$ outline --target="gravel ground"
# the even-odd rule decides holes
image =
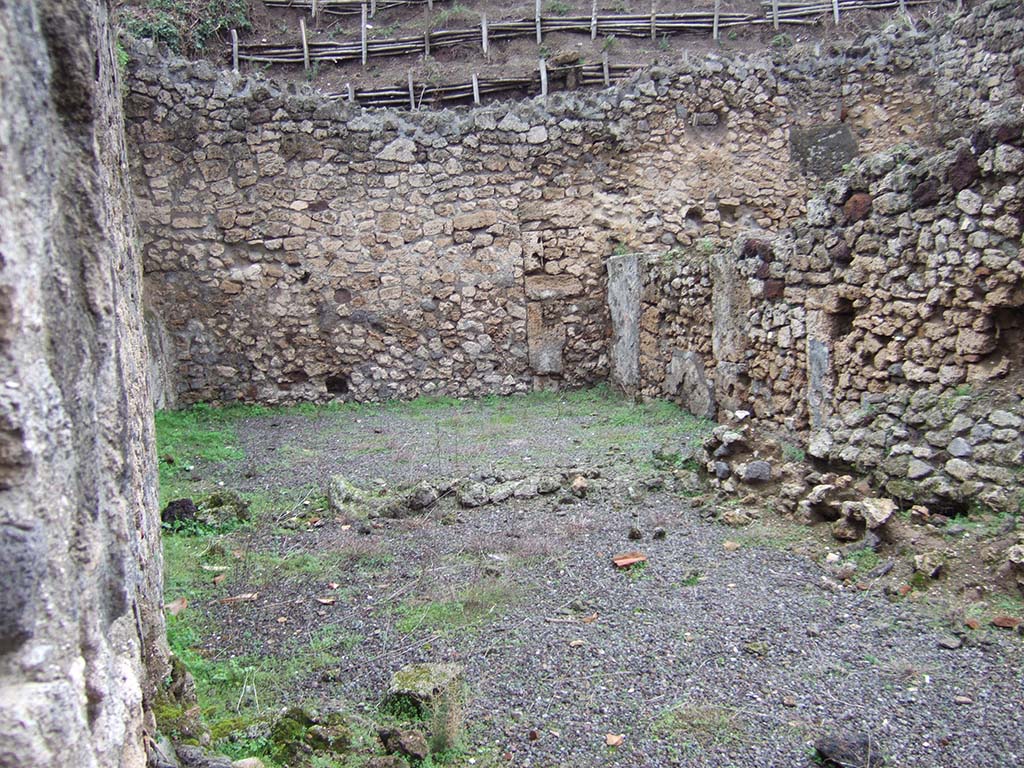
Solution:
[[[823,532],[772,521],[736,531],[709,520],[711,509],[686,471],[660,471],[650,465],[651,449],[690,439],[698,425],[666,419],[664,410],[635,419],[628,407],[598,398],[571,403],[505,400],[427,409],[363,409],[311,416],[294,413],[243,419],[235,427],[248,459],[239,464],[196,467],[200,487],[219,481],[238,489],[296,499],[335,473],[368,486],[378,477],[393,485],[446,476],[514,477],[582,470],[592,475],[585,499],[559,493],[461,510],[447,497],[426,515],[382,524],[366,536],[353,523],[311,511],[299,531],[283,531],[273,524],[298,504],[233,537],[234,545],[284,558],[305,553],[320,558],[324,568],[256,581],[249,570],[237,568],[214,596],[259,591],[258,600],[225,605],[199,599],[194,606],[211,623],[204,645],[219,655],[280,658],[330,629],[332,664],[295,676],[282,698],[338,703],[372,713],[395,669],[416,661],[457,661],[465,665],[471,695],[466,715],[473,764],[529,766],[810,766],[811,742],[836,729],[868,733],[890,766],[1024,766],[1024,643],[1011,632],[985,628],[965,634],[959,649],[939,646],[962,628],[936,596],[916,592],[895,603],[876,588],[837,587],[808,553],[824,552]],[[626,572],[613,568],[612,555],[636,548],[650,558],[646,566]],[[625,736],[617,749],[605,745],[608,733]],[[644,535],[638,542],[626,537],[633,525]]]

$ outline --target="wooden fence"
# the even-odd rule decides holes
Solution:
[[[897,9],[906,14],[908,7],[932,4],[943,0],[762,0],[764,14],[720,13],[720,0],[714,1],[714,10],[658,14],[636,14],[598,15],[596,0],[590,17],[541,17],[541,0],[535,0],[535,18],[489,23],[485,14],[478,29],[428,30],[421,36],[381,40],[369,40],[367,18],[377,9],[402,5],[433,4],[432,0],[373,0],[372,7],[362,0],[263,0],[267,6],[298,8],[313,14],[358,12],[361,16],[360,40],[352,42],[311,42],[308,37],[304,18],[300,20],[300,44],[240,44],[236,30],[231,31],[233,67],[238,72],[240,62],[275,64],[301,64],[308,70],[317,62],[361,61],[365,65],[369,57],[429,54],[432,49],[479,44],[486,58],[491,42],[535,35],[539,46],[546,32],[584,32],[596,39],[599,35],[645,37],[693,32],[710,33],[716,40],[724,28],[752,25],[817,24],[821,17],[830,14],[837,25],[844,11]],[[610,84],[636,71],[635,67],[609,64],[607,52],[600,64],[549,66],[542,57],[536,72],[524,77],[482,78],[474,74],[471,82],[449,84],[415,83],[411,71],[405,84],[379,89],[354,89],[349,83],[344,93],[329,94],[329,98],[371,107],[405,107],[413,109],[426,105],[480,104],[484,97],[495,96],[546,94],[551,90]]]
[[[380,89],[356,89],[349,85],[344,93],[329,94],[330,99],[343,100],[365,107],[395,107],[417,109],[423,106],[446,106],[462,104],[480,104],[485,97],[540,94],[546,96],[550,91],[597,85],[607,86],[630,75],[636,68],[625,65],[610,65],[606,56],[601,64],[554,67],[548,68],[542,59],[537,71],[528,76],[500,78],[480,78],[474,74],[472,81],[453,84],[415,83],[410,74],[406,84]]]
[[[313,42],[308,39],[304,20],[300,20],[300,44],[238,44],[236,35],[232,35],[232,59],[236,70],[240,62],[271,64],[303,64],[307,69],[315,62],[340,62],[361,61],[364,65],[369,58],[422,54],[429,55],[432,50],[467,45],[480,46],[486,57],[493,41],[535,36],[539,45],[545,33],[586,33],[594,39],[602,35],[658,38],[687,32],[711,34],[717,40],[722,29],[753,25],[814,24],[825,14],[831,13],[838,24],[841,13],[857,10],[900,9],[906,11],[907,7],[933,3],[938,0],[764,0],[765,12],[762,16],[739,13],[722,13],[716,0],[714,10],[671,13],[597,15],[595,2],[590,17],[541,17],[540,0],[536,0],[535,18],[490,23],[484,14],[479,28],[425,31],[423,35],[377,40],[368,39],[369,7],[364,3],[360,4],[361,32],[359,40],[344,42]],[[308,0],[270,0],[282,3],[300,3]]]

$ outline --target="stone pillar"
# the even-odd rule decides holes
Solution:
[[[612,323],[611,362],[611,380],[613,385],[632,397],[637,393],[639,378],[639,354],[640,290],[639,259],[637,253],[610,257],[607,262],[608,280],[607,300]]]

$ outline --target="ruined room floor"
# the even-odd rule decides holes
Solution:
[[[399,406],[200,412],[184,435],[161,428],[165,499],[229,488],[244,493],[256,521],[226,533],[167,535],[167,603],[187,597],[188,607],[168,619],[171,641],[196,673],[203,705],[221,749],[239,758],[259,748],[259,722],[287,703],[345,710],[366,727],[352,756],[319,765],[361,765],[373,748],[377,708],[393,672],[411,662],[454,661],[464,665],[469,694],[464,747],[447,756],[450,765],[575,766],[811,766],[814,740],[837,729],[868,733],[890,766],[1006,766],[1024,764],[1024,644],[1018,634],[990,627],[966,630],[964,616],[993,606],[964,606],[938,588],[887,597],[879,580],[837,587],[820,566],[827,551],[839,551],[822,528],[806,528],[767,515],[751,526],[734,530],[713,520],[716,502],[666,448],[698,440],[706,427],[666,406],[634,406],[599,391],[564,397],[554,395],[469,402],[427,401]],[[558,478],[562,489],[464,510],[451,492],[417,516],[364,522],[328,508],[323,490],[332,474],[382,495],[424,480],[443,487],[449,479],[477,476],[493,486],[522,478]],[[634,549],[648,556],[647,565],[619,571],[610,558]],[[585,496],[568,490],[576,474],[588,476]],[[216,448],[212,452],[192,438],[206,429]]]

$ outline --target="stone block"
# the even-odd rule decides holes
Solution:
[[[577,296],[583,294],[583,284],[578,278],[567,275],[543,275],[532,275],[527,277],[525,283],[527,298],[533,300],[547,300]]]
[[[790,128],[790,152],[791,160],[796,163],[804,174],[826,179],[839,175],[842,171],[844,165],[857,157],[858,149],[856,141],[847,123],[836,123],[808,128]]]

